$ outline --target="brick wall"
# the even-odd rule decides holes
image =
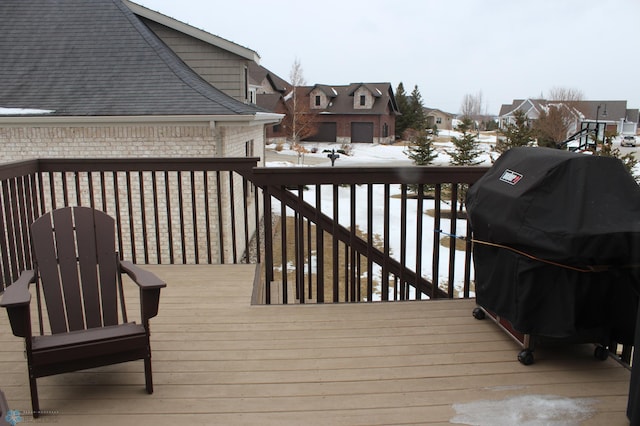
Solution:
[[[264,158],[264,125],[248,126],[213,127],[207,122],[190,125],[120,125],[25,127],[0,127],[1,162],[10,162],[38,158],[99,158],[208,157],[242,157],[251,156]],[[239,175],[233,174],[233,200],[230,189],[230,178],[223,176],[220,185],[223,190],[221,203],[223,219],[224,253],[220,253],[218,242],[220,231],[217,220],[211,220],[209,232],[212,237],[213,263],[218,263],[223,257],[226,263],[231,262],[234,248],[239,257],[245,250],[244,244],[245,222],[250,236],[255,232],[255,194]],[[201,264],[206,257],[206,246],[204,196],[204,175],[197,174],[192,188],[189,173],[183,173],[182,177],[185,226],[185,238],[193,238],[193,210],[199,232],[197,245]],[[158,225],[161,231],[172,228],[174,233],[174,253],[178,264],[185,255],[187,263],[196,263],[194,249],[184,254],[175,242],[180,230],[176,175],[171,175],[171,220],[169,224],[165,204],[160,198]],[[135,253],[137,262],[144,263],[140,247],[144,246],[141,214],[134,214],[130,217],[125,214],[122,219],[123,253],[129,258]],[[148,228],[155,228],[154,215],[149,203],[145,206],[139,205],[140,195],[140,182],[134,178],[131,184],[133,208],[136,212],[144,209]],[[210,217],[217,218],[217,182],[214,175],[207,177]],[[146,243],[152,247],[159,245],[161,249],[161,259],[151,258],[148,263],[168,263],[168,233],[160,232],[162,239],[159,243],[151,238]],[[126,175],[119,173],[118,189],[122,212],[129,211],[126,194],[127,188]],[[89,205],[89,182],[80,180],[79,194],[69,193],[69,200],[75,200],[79,196],[83,205]],[[151,174],[145,172],[142,177],[145,200],[153,200]],[[115,210],[113,197],[108,197],[107,206],[97,206],[112,214]],[[235,248],[230,237],[231,221],[235,222],[237,237]],[[66,175],[68,192],[74,192],[74,176]],[[63,198],[60,185],[56,197],[58,205]],[[249,217],[243,216],[245,199],[248,206]],[[232,202],[237,217],[230,218]],[[94,187],[95,198],[100,199],[99,189]],[[46,200],[46,205],[51,205],[51,200]],[[192,201],[192,193],[198,194]],[[129,234],[135,235],[132,242]],[[157,179],[164,180],[160,174]]]
[[[46,127],[0,127],[0,144],[2,148],[1,162],[6,162],[37,158],[87,158],[91,157],[108,158],[147,157],[214,157],[217,153],[217,141],[207,122],[201,125],[182,125],[178,126],[160,125],[128,125],[73,127],[52,126]]]

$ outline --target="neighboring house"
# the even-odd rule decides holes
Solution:
[[[432,128],[436,125],[438,130],[453,130],[453,123],[457,115],[448,113],[438,109],[432,108],[424,108],[428,128]]]
[[[519,110],[524,111],[529,121],[532,122],[538,119],[543,111],[548,111],[548,107],[564,108],[573,119],[567,131],[567,137],[584,128],[592,128],[596,123],[605,123],[606,130],[613,131],[619,134],[624,133],[637,133],[639,109],[627,109],[627,101],[617,100],[579,101],[564,102],[560,101],[549,101],[542,99],[521,99],[514,101],[510,104],[503,104],[498,118],[499,127],[504,128],[509,124],[515,123],[514,113]]]
[[[287,95],[292,89],[292,85],[267,69],[252,61],[249,65],[249,84],[252,102],[265,110],[284,115],[288,114],[289,110],[285,99]],[[266,126],[266,143],[272,143],[285,142],[288,134],[285,122]]]
[[[298,102],[306,103],[305,110],[315,115],[317,131],[315,135],[305,140],[313,141],[346,143],[353,143],[357,142],[386,144],[393,143],[395,139],[395,119],[399,112],[393,91],[390,83],[353,83],[347,86],[318,85],[297,88]]]
[[[0,130],[1,163],[43,157],[51,158],[228,157],[264,156],[265,127],[279,122],[283,117],[248,103],[248,69],[250,62],[259,59],[252,51],[126,1],[120,0],[1,0],[0,5],[1,38],[0,43]]]

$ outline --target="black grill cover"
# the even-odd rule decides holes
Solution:
[[[579,272],[537,260],[504,248],[478,243],[474,244],[474,257],[477,303],[509,320],[516,330],[524,333],[555,337],[568,337],[604,330],[623,343],[632,343],[637,305],[637,270],[628,266],[640,263],[640,188],[618,159],[543,148],[514,148],[503,154],[483,177],[469,189],[466,200],[468,215],[474,238],[481,242],[495,243],[521,251],[533,257],[580,268],[598,265],[609,265],[613,267],[602,272]]]

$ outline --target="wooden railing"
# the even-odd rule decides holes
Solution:
[[[488,169],[477,167],[313,168],[280,168],[254,169],[252,179],[263,190],[265,209],[265,302],[293,303],[354,302],[439,298],[468,297],[472,294],[471,245],[456,238],[459,232],[463,237],[469,233],[459,199],[463,199],[465,188],[481,177]]]
[[[178,264],[260,262],[258,246],[260,242],[254,238],[262,214],[259,210],[261,201],[255,188],[244,179],[258,162],[257,158],[181,159],[45,159],[0,165],[0,291],[16,279],[21,270],[31,267],[32,263],[28,229],[30,223],[44,212],[63,206],[77,205],[95,207],[115,217],[118,236],[118,249],[122,257],[138,263]]]
[[[181,159],[43,159],[0,165],[0,292],[13,282],[23,269],[32,268],[28,226],[44,212],[68,205],[90,206],[106,211],[116,219],[119,251],[122,257],[138,263],[181,264],[255,263],[263,266],[260,303],[315,303],[388,301],[413,299],[466,298],[474,296],[472,250],[469,240],[470,230],[461,205],[467,187],[477,181],[488,169],[479,167],[323,168],[256,168],[257,158]],[[618,352],[622,360],[630,362],[631,347],[627,346]]]

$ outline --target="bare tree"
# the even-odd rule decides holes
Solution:
[[[489,116],[486,112],[486,106],[484,103],[483,95],[482,91],[479,91],[475,94],[467,94],[463,97],[463,101],[461,107],[461,113],[462,119],[469,118],[474,124],[473,128],[481,127],[492,119]]]
[[[476,94],[466,94],[463,98],[461,109],[461,114],[463,119],[468,118],[472,120],[477,120],[482,114],[483,95],[481,91]]]
[[[571,130],[575,130],[574,126],[576,122],[577,113],[576,104],[584,98],[582,92],[576,89],[560,87],[555,87],[549,91],[549,99],[546,104],[535,124],[539,145],[544,146],[556,147],[568,137]]]
[[[303,70],[299,60],[296,58],[290,70],[290,81],[292,85],[292,91],[287,99],[287,103],[289,112],[285,118],[286,128],[289,129],[289,136],[293,144],[296,145],[302,140],[316,133],[317,129],[316,117],[310,110],[309,101],[306,97],[304,91],[306,82],[303,74]]]
[[[572,88],[558,87],[553,87],[549,92],[549,100],[554,101],[558,101],[568,103],[580,101],[584,100],[584,95],[580,90]]]

